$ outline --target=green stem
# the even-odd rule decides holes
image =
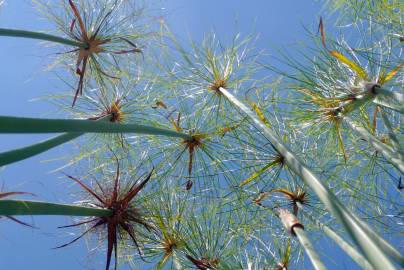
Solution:
[[[261,129],[274,146],[278,153],[280,153],[289,167],[312,189],[330,212],[342,223],[346,230],[354,241],[360,248],[365,256],[375,269],[396,269],[388,257],[398,258],[391,254],[388,249],[382,248],[377,244],[386,242],[382,239],[376,241],[375,238],[381,238],[377,235],[368,233],[372,230],[357,218],[354,214],[349,211],[312,171],[308,169],[304,163],[286,146],[277,137],[265,124],[261,122],[251,110],[224,88],[220,88],[220,92],[232,103],[248,116],[254,122],[255,126]],[[398,260],[400,264],[403,262]]]
[[[30,215],[49,215],[72,216],[88,216],[103,217],[112,215],[112,211],[108,209],[94,208],[71,205],[60,204],[43,202],[22,200],[0,200],[0,216],[7,216]]]
[[[380,88],[376,87],[375,89],[377,95],[375,100],[374,98],[374,103],[378,104],[379,105],[396,111],[402,114],[404,114],[404,95],[400,93],[389,91],[383,88]]]
[[[280,208],[276,214],[280,219],[286,230],[293,236],[297,236],[300,243],[312,263],[314,269],[319,270],[326,270],[326,268],[322,261],[320,257],[315,250],[310,241],[308,237],[306,236],[303,225],[299,221],[297,217],[288,210]]]
[[[51,133],[68,132],[91,133],[131,133],[155,135],[159,135],[171,137],[177,137],[189,140],[193,139],[190,135],[168,129],[166,129],[149,126],[134,124],[113,124],[88,120],[78,120],[56,119],[44,119],[30,118],[14,117],[0,116],[0,133]]]
[[[353,130],[361,136],[361,137],[372,145],[374,149],[381,153],[391,164],[404,174],[404,161],[403,163],[404,158],[402,156],[398,151],[396,152],[389,146],[383,143],[374,136],[364,128],[359,126],[355,123],[354,124],[353,120],[348,117],[343,117],[344,120],[351,128]]]
[[[0,167],[6,165],[19,161],[23,160],[41,153],[74,139],[84,134],[85,133],[67,133],[51,138],[39,143],[17,149],[8,151],[6,152],[0,153]]]
[[[372,101],[376,104],[396,111],[404,114],[404,95],[396,92],[389,91],[374,84],[369,84],[369,86],[363,91],[359,93],[355,94],[355,100],[349,100],[336,107],[335,110],[339,109],[344,114],[352,112],[358,109],[368,102]]]
[[[56,36],[44,33],[29,31],[24,30],[10,29],[0,28],[0,36],[17,37],[35,39],[44,40],[62,44],[82,48],[86,48],[89,46],[85,43],[76,41]]]
[[[372,270],[373,268],[365,258],[351,245],[347,242],[330,228],[326,225],[323,224],[313,217],[308,212],[304,211],[302,204],[301,205],[298,201],[297,203],[298,207],[302,210],[304,215],[315,224],[331,239],[347,254],[363,269],[368,270]]]
[[[65,133],[58,136],[45,140],[45,141],[28,146],[0,153],[0,167],[6,165],[19,161],[23,160],[41,153],[60,145],[72,140],[84,134],[85,133]],[[96,121],[108,121],[110,116],[108,115]]]
[[[353,111],[357,110],[365,104],[373,100],[373,99],[377,96],[373,94],[368,90],[366,90],[362,92],[355,95],[355,100],[351,101],[348,101],[342,104],[337,108],[335,109],[340,109],[342,113],[349,113]]]
[[[173,252],[173,261],[174,269],[177,270],[182,270],[183,268],[176,253],[177,252]]]
[[[303,247],[305,251],[313,265],[314,269],[319,270],[325,270],[327,269],[323,263],[322,262],[319,256],[312,245],[303,228],[299,227],[295,227],[294,229],[294,233],[295,233],[300,243]]]
[[[380,111],[382,118],[382,119],[388,131],[388,134],[392,144],[393,148],[398,151],[401,155],[404,155],[404,152],[394,132],[390,122],[388,118],[385,114],[383,110]]]

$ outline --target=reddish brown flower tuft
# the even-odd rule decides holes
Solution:
[[[56,247],[59,248],[65,247],[75,242],[88,233],[98,228],[107,228],[107,255],[106,270],[109,270],[113,250],[114,251],[115,263],[115,270],[117,266],[117,251],[118,239],[122,240],[122,236],[127,234],[136,246],[139,254],[142,258],[142,253],[136,237],[136,231],[138,226],[144,226],[149,232],[152,228],[143,217],[139,208],[134,207],[131,203],[136,196],[144,187],[151,178],[153,171],[149,173],[145,179],[138,184],[137,182],[130,186],[130,187],[125,193],[120,184],[120,171],[119,162],[117,162],[117,172],[113,183],[113,187],[111,191],[106,188],[104,188],[97,182],[101,194],[98,193],[85,184],[80,180],[71,176],[67,175],[67,177],[79,184],[82,188],[92,195],[96,201],[95,205],[99,207],[112,210],[112,214],[110,216],[98,217],[75,224],[60,227],[60,228],[71,227],[92,223],[89,229],[88,229],[78,237],[66,244]]]
[[[106,47],[109,43],[113,42],[113,39],[104,37],[100,34],[107,24],[112,11],[108,12],[103,18],[99,20],[100,24],[94,27],[95,31],[93,33],[89,34],[85,26],[86,18],[83,19],[77,7],[72,0],[69,0],[69,5],[73,13],[74,17],[70,25],[70,31],[76,40],[87,45],[83,48],[78,48],[70,52],[78,52],[78,57],[76,63],[76,74],[79,75],[79,82],[73,100],[72,107],[75,105],[78,95],[82,95],[86,71],[90,63],[89,62],[91,58],[98,54],[108,52],[114,54],[142,53],[142,50],[138,48],[136,44],[126,38],[122,37],[114,38],[124,43],[130,48],[117,51],[109,51]],[[99,66],[98,71],[103,75],[115,79],[119,79],[119,78],[109,75],[102,70]],[[79,33],[73,33],[76,26],[77,21]]]

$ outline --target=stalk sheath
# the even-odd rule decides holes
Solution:
[[[276,215],[279,217],[286,230],[293,236],[297,236],[300,243],[312,263],[314,269],[319,270],[326,270],[325,266],[322,262],[319,256],[306,235],[304,229],[304,227],[299,221],[295,214],[292,214],[289,210],[280,208]]]
[[[281,142],[272,131],[263,123],[255,115],[250,109],[224,88],[220,88],[220,92],[232,103],[248,116],[254,123],[257,127],[261,129],[276,149],[283,157],[286,163],[316,194],[326,207],[342,224],[353,240],[360,248],[365,256],[375,269],[395,269],[389,257],[393,258],[403,266],[403,257],[397,251],[398,255],[385,247],[393,248],[375,233],[370,234],[371,229],[357,218],[354,214],[347,210],[343,204],[337,198],[298,157],[294,155],[290,149]]]
[[[81,48],[87,48],[88,46],[86,43],[80,42],[48,34],[44,33],[30,31],[14,29],[10,29],[0,28],[0,36],[15,37],[34,39],[44,40],[45,41],[49,41],[66,45],[68,45]]]

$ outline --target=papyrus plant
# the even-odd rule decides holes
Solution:
[[[71,69],[79,78],[64,77],[64,82],[74,89],[73,108],[59,96],[54,96],[70,119],[0,116],[0,134],[63,133],[56,138],[1,154],[1,165],[8,165],[89,133],[98,133],[74,141],[81,152],[72,158],[75,170],[64,173],[73,203],[67,204],[20,200],[0,200],[0,215],[12,217],[22,215],[62,215],[83,217],[64,225],[64,231],[79,227],[81,232],[58,247],[62,248],[85,239],[98,251],[106,254],[105,265],[106,270],[128,263],[137,268],[152,267],[159,269],[276,269],[301,268],[307,257],[316,269],[325,269],[319,255],[318,237],[333,235],[309,218],[322,222],[333,221],[343,237],[330,237],[341,245],[351,244],[345,250],[350,257],[359,258],[376,269],[392,269],[403,264],[403,256],[379,234],[385,235],[381,225],[386,219],[372,214],[379,211],[386,215],[393,213],[399,205],[388,188],[375,196],[376,184],[367,189],[359,188],[375,179],[373,171],[359,172],[354,167],[363,164],[355,160],[362,155],[367,159],[372,148],[389,164],[400,166],[400,162],[386,152],[401,148],[399,129],[401,108],[402,66],[397,48],[381,41],[377,44],[364,43],[355,47],[344,40],[333,42],[322,22],[316,39],[318,48],[305,54],[308,64],[285,58],[284,63],[296,69],[283,71],[284,79],[277,85],[267,81],[268,71],[280,71],[271,63],[270,70],[262,70],[261,53],[256,53],[251,39],[243,40],[236,36],[228,45],[215,35],[205,39],[201,44],[193,41],[188,48],[164,27],[159,42],[149,44],[158,52],[159,58],[135,43],[144,41],[145,28],[137,29],[134,19],[143,19],[129,0],[75,1],[41,2],[40,7],[56,21],[60,36],[6,29],[0,31],[4,35],[28,37],[57,42],[71,47],[72,51],[60,54],[65,74]],[[148,72],[134,72],[140,63],[133,56],[141,53],[144,57]],[[331,131],[333,140],[322,137]],[[392,167],[384,166],[386,174]],[[379,229],[375,232],[367,223]],[[384,206],[376,207],[382,199]],[[354,138],[355,131],[362,139]],[[390,230],[397,237],[398,231]]]

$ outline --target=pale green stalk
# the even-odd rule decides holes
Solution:
[[[331,239],[347,254],[363,269],[368,270],[372,270],[374,269],[364,257],[351,245],[347,242],[330,228],[327,225],[323,224],[313,217],[308,212],[304,211],[301,203],[297,202],[298,207],[302,210],[305,216],[307,217],[314,223]]]
[[[175,252],[173,252],[173,260],[174,268],[177,270],[181,270],[183,269],[181,263],[180,264],[179,259]]]
[[[279,217],[285,228],[292,236],[297,236],[300,243],[312,263],[314,269],[319,270],[325,270],[326,268],[322,262],[320,257],[312,245],[304,230],[303,225],[299,221],[297,217],[288,210],[280,208],[276,214]]]
[[[379,105],[396,111],[402,114],[404,114],[404,95],[396,92],[389,91],[385,89],[377,87],[376,86],[376,90],[377,96],[373,102]]]
[[[341,109],[342,112],[346,111],[351,112],[356,110],[360,108],[360,107],[368,102],[372,101],[376,96],[369,91],[371,90],[366,89],[366,90],[362,92],[355,95],[355,99],[352,103],[352,101],[348,101],[345,103],[334,109]]]
[[[355,94],[355,99],[352,101],[350,100],[334,109],[339,109],[343,112],[345,111],[350,112],[354,111],[358,109],[363,105],[370,101],[372,101],[376,104],[399,112],[404,114],[404,95],[394,92],[386,90],[383,88],[379,87],[375,84],[370,84],[364,88],[367,89],[359,93]]]
[[[309,258],[315,270],[325,270],[327,269],[323,263],[322,262],[319,256],[312,245],[303,228],[299,227],[295,227],[293,230],[298,239],[300,243],[303,247]]]
[[[396,257],[386,246],[392,247],[386,242],[375,234],[370,234],[371,229],[357,218],[354,214],[347,210],[343,204],[338,199],[317,177],[312,171],[307,168],[305,164],[287,148],[266,125],[260,121],[252,111],[224,88],[220,88],[220,92],[232,103],[247,115],[248,115],[257,127],[261,129],[276,149],[283,157],[288,167],[296,173],[316,194],[326,207],[342,224],[353,240],[360,248],[365,256],[375,269],[395,269],[388,256],[392,257],[402,264],[403,256]],[[375,238],[380,238],[376,242]]]
[[[402,156],[404,152],[394,132],[390,122],[383,110],[380,111],[382,118],[382,119],[388,131],[388,134],[394,149],[398,151]]]
[[[391,164],[404,174],[404,161],[403,163],[404,158],[400,152],[396,151],[389,146],[383,143],[374,136],[364,128],[358,125],[350,118],[346,116],[343,119],[351,128],[353,130],[360,135],[360,137],[367,141],[372,145],[374,149],[381,153]]]

